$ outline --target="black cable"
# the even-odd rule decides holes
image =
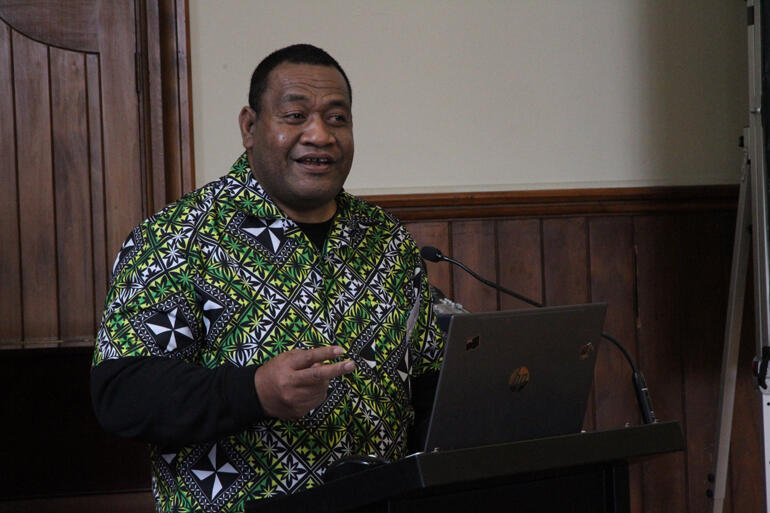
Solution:
[[[613,337],[604,331],[601,336],[612,343],[621,350],[628,361],[632,369],[632,377],[635,392],[642,417],[645,424],[655,423],[656,419],[654,411],[645,378],[634,362],[627,350]]]

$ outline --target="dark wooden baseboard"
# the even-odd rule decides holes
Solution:
[[[46,498],[4,501],[0,501],[0,513],[39,513],[44,512],[67,513],[151,513],[155,511],[155,503],[151,490],[137,492],[75,496],[67,497]]]

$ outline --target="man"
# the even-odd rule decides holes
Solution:
[[[343,456],[361,453],[394,460],[407,453],[407,431],[413,420],[414,383],[438,370],[442,346],[433,315],[425,271],[414,242],[400,223],[387,213],[342,191],[354,153],[350,83],[338,63],[324,51],[309,45],[294,45],[272,53],[254,69],[248,103],[238,118],[245,152],[234,164],[230,173],[173,203],[134,229],[118,254],[93,362],[92,393],[97,418],[110,431],[150,442],[154,491],[159,511],[243,511],[246,501],[294,492],[317,485],[330,464]]]

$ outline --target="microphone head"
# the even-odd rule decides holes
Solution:
[[[441,251],[434,247],[430,246],[423,246],[420,251],[421,257],[428,261],[435,262],[440,262],[445,258]]]

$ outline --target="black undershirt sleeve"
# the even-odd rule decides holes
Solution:
[[[91,369],[91,390],[93,407],[100,424],[110,432],[163,446],[174,447],[215,440],[237,432],[265,417],[254,386],[255,366],[238,367],[228,366],[210,369],[175,359],[157,357],[129,357],[113,360],[106,360]]]
[[[120,435],[168,447],[175,447],[215,440],[237,432],[265,417],[252,381],[257,366],[236,367],[230,366],[209,369],[181,361],[158,357],[132,357],[104,361],[91,370],[91,393],[95,413],[103,429]],[[417,452],[423,450],[438,379],[438,372],[432,372],[416,378],[413,383],[413,404],[416,419],[408,435],[409,452]]]

